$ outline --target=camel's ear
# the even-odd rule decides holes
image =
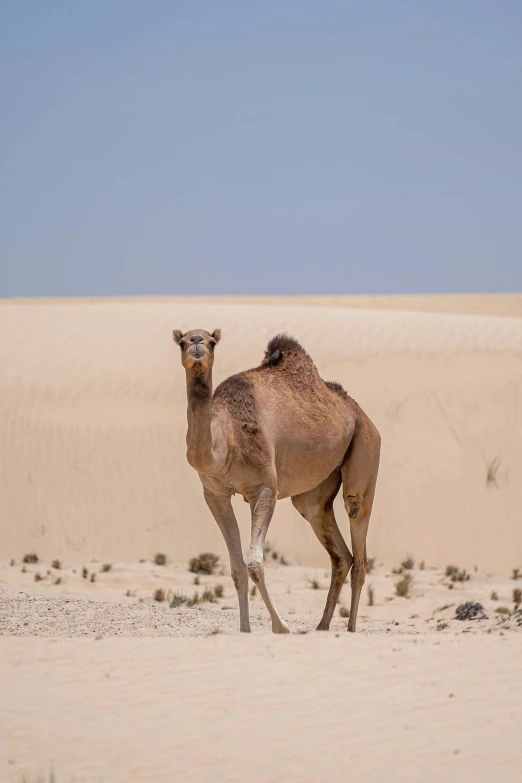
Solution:
[[[173,338],[175,342],[179,344],[180,341],[183,335],[183,333],[179,330],[173,330]]]
[[[221,337],[221,329],[215,329],[211,335],[214,340],[215,338],[216,343],[220,341]]]

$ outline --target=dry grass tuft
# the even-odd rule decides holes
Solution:
[[[57,577],[52,584],[57,585],[61,584],[62,580],[62,578],[61,577]]]
[[[92,572],[90,576],[90,582],[93,583],[96,581],[96,573],[94,572]]]
[[[339,610],[339,613],[342,618],[349,618],[349,610],[346,606],[342,605],[341,606]]]
[[[100,571],[103,572],[107,572],[111,571],[112,567],[112,564],[110,563],[104,563],[101,567]]]
[[[23,559],[23,563],[32,564],[38,563],[39,559],[37,554],[33,552],[34,553],[28,553],[24,555]]]
[[[452,582],[462,582],[470,580],[470,574],[467,573],[466,569],[459,569],[458,566],[452,565],[448,565],[445,570],[445,575],[450,578]]]
[[[497,607],[495,610],[496,613],[503,615],[510,615],[511,613],[510,609],[507,607],[501,606],[503,607]]]
[[[320,588],[320,584],[318,580],[314,578],[315,579],[310,579],[308,580],[311,588],[315,590],[321,589]]]
[[[61,568],[61,561],[57,559],[54,559],[51,564],[51,566],[53,569],[60,570]]]
[[[513,597],[513,601],[515,605],[517,609],[518,607],[522,601],[522,590],[519,588],[515,588],[512,595]]]
[[[500,459],[496,456],[489,465],[487,471],[486,481],[487,485],[493,485],[498,488],[497,476],[500,465]]]
[[[210,588],[206,588],[203,593],[201,597],[201,602],[206,602],[215,603],[216,601],[215,595],[213,590]]]
[[[372,585],[369,585],[367,589],[368,597],[368,605],[373,607],[374,603],[374,589]]]
[[[170,605],[171,608],[175,608],[189,602],[188,597],[181,593],[175,593],[171,596]]]
[[[516,580],[520,578],[522,578],[522,576],[520,573],[520,569],[518,568],[514,568],[512,572],[511,580]]]
[[[201,599],[198,592],[196,591],[193,596],[192,598],[187,601],[187,606],[190,607],[197,605],[201,602]]]
[[[214,595],[218,598],[222,598],[224,594],[224,588],[222,584],[217,584],[214,588]]]
[[[413,557],[409,556],[401,563],[401,567],[405,570],[412,570],[414,567],[414,562]]]
[[[42,581],[43,579],[43,578],[40,573],[41,572],[36,572],[34,575],[34,581],[37,582]]]
[[[154,591],[153,595],[153,599],[158,602],[162,602],[164,601],[166,597],[164,589],[160,588],[158,588]]]
[[[197,586],[200,585],[200,579],[199,575],[196,575],[193,579],[193,584]]]
[[[154,561],[155,565],[162,566],[166,565],[166,561],[167,559],[165,554],[161,553],[157,553],[154,558]]]
[[[89,573],[87,568],[85,567],[83,567],[82,570],[82,578],[87,579]]]
[[[16,563],[15,562],[14,558],[11,558],[10,562],[10,566],[15,566]]]
[[[412,581],[412,576],[408,573],[395,583],[396,596],[404,597],[408,597],[408,596]]]
[[[219,558],[215,553],[202,553],[196,557],[191,558],[189,562],[189,571],[196,573],[212,574],[217,565]]]
[[[491,600],[493,601],[497,601],[498,599],[498,594],[496,591],[492,591],[490,597]]]

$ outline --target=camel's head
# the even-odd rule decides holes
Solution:
[[[182,363],[185,369],[195,375],[200,375],[209,371],[212,367],[214,359],[214,348],[219,341],[221,336],[221,330],[217,329],[211,334],[202,328],[188,331],[184,334],[179,330],[174,330],[173,335],[174,341],[180,346],[181,352]]]

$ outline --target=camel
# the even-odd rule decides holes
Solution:
[[[347,631],[355,632],[358,607],[367,567],[366,540],[376,484],[380,453],[380,435],[374,424],[340,384],[323,381],[310,356],[296,340],[285,334],[275,336],[269,343],[260,366],[229,377],[212,392],[212,372],[215,348],[221,337],[221,329],[210,333],[201,328],[183,332],[175,329],[173,336],[181,351],[182,364],[186,372],[187,398],[187,461],[198,473],[203,486],[204,498],[222,533],[229,553],[231,574],[238,596],[241,632],[250,632],[248,593],[248,576],[257,587],[269,612],[274,633],[289,633],[288,626],[279,613],[266,586],[263,561],[265,540],[277,499],[290,497],[294,506],[309,523],[331,560],[331,581],[324,611],[316,630],[328,630],[343,585],[351,568],[351,604]],[[237,492],[250,504],[252,522],[250,547],[246,562],[243,556],[239,530],[230,498]],[[344,504],[349,518],[353,557],[346,544],[336,522],[332,504],[342,484]]]

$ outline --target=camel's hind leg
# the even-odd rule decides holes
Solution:
[[[310,524],[318,539],[330,556],[332,568],[331,582],[324,612],[317,630],[328,630],[343,585],[352,563],[352,556],[340,532],[335,519],[333,508],[333,503],[341,484],[341,472],[337,468],[330,476],[314,489],[293,497],[292,502],[295,507]]]
[[[350,519],[350,526],[353,556],[353,563],[351,573],[351,584],[352,592],[348,631],[355,632],[358,607],[362,588],[365,582],[366,564],[366,539],[376,485],[380,453],[380,436],[376,428],[367,416],[360,410],[359,417],[349,450],[341,468],[344,504]]]

